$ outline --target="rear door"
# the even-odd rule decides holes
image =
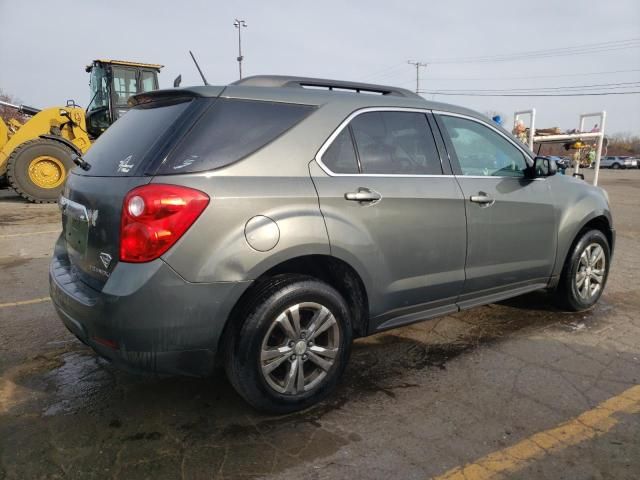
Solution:
[[[450,172],[443,169],[426,112],[404,109],[367,109],[355,113],[337,129],[320,151],[311,166],[311,174],[319,195],[320,207],[325,219],[333,255],[343,259],[361,271],[368,288],[372,329],[389,327],[396,323],[421,319],[411,316],[429,309],[440,309],[440,313],[455,310],[454,303],[463,286],[466,233],[464,203],[459,187]]]
[[[465,284],[461,301],[463,307],[468,300],[471,307],[474,299],[512,289],[546,285],[554,266],[557,240],[556,216],[551,189],[546,179],[526,179],[524,173],[527,163],[524,151],[517,143],[495,128],[475,118],[451,114],[437,114],[437,120],[444,137],[455,174],[464,194],[467,220],[468,241]]]

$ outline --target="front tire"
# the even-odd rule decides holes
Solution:
[[[254,290],[244,307],[230,321],[239,322],[231,327],[225,339],[225,370],[230,381],[239,394],[252,406],[265,412],[282,414],[304,409],[320,401],[333,391],[342,375],[349,357],[352,338],[352,327],[348,306],[340,294],[331,286],[314,278],[300,275],[276,276]]]
[[[9,157],[7,168],[7,178],[10,185],[19,195],[32,202],[39,203],[55,203],[61,193],[69,170],[74,166],[71,156],[73,152],[60,142],[48,139],[36,139],[24,143],[15,149]]]
[[[610,265],[610,247],[606,236],[599,230],[589,230],[584,233],[573,247],[565,263],[556,295],[561,306],[572,311],[581,311],[592,307],[599,299],[604,289],[608,276]]]
[[[621,167],[621,165],[617,163],[615,163],[610,167],[613,169],[620,169]]]

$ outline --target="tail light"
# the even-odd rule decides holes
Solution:
[[[151,261],[161,256],[188,230],[206,207],[210,200],[209,196],[200,191],[180,186],[159,184],[149,184],[131,190],[126,196],[123,204],[120,233],[120,261],[138,263]]]

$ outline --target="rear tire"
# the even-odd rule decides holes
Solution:
[[[250,404],[261,411],[280,414],[304,409],[320,401],[333,391],[342,375],[349,357],[352,338],[352,327],[348,306],[340,294],[331,286],[312,277],[297,275],[281,275],[268,280],[256,289],[230,321],[235,322],[225,335],[225,370],[230,381],[239,394]]]
[[[47,139],[36,139],[24,143],[15,149],[9,157],[7,168],[7,179],[10,186],[20,195],[31,202],[40,203],[55,203],[61,193],[69,170],[74,166],[71,156],[73,152],[62,143]]]
[[[610,247],[606,236],[599,230],[590,230],[583,233],[570,252],[566,260],[556,294],[557,299],[560,306],[571,311],[581,311],[590,308],[599,300],[607,281],[610,265]]]
[[[614,169],[619,169],[621,168],[620,164],[616,163],[612,164],[611,168]]]

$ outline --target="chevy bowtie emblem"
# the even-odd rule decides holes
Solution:
[[[110,254],[103,252],[102,251],[99,255],[99,257],[101,261],[105,268],[108,268],[112,260],[112,256]]]

